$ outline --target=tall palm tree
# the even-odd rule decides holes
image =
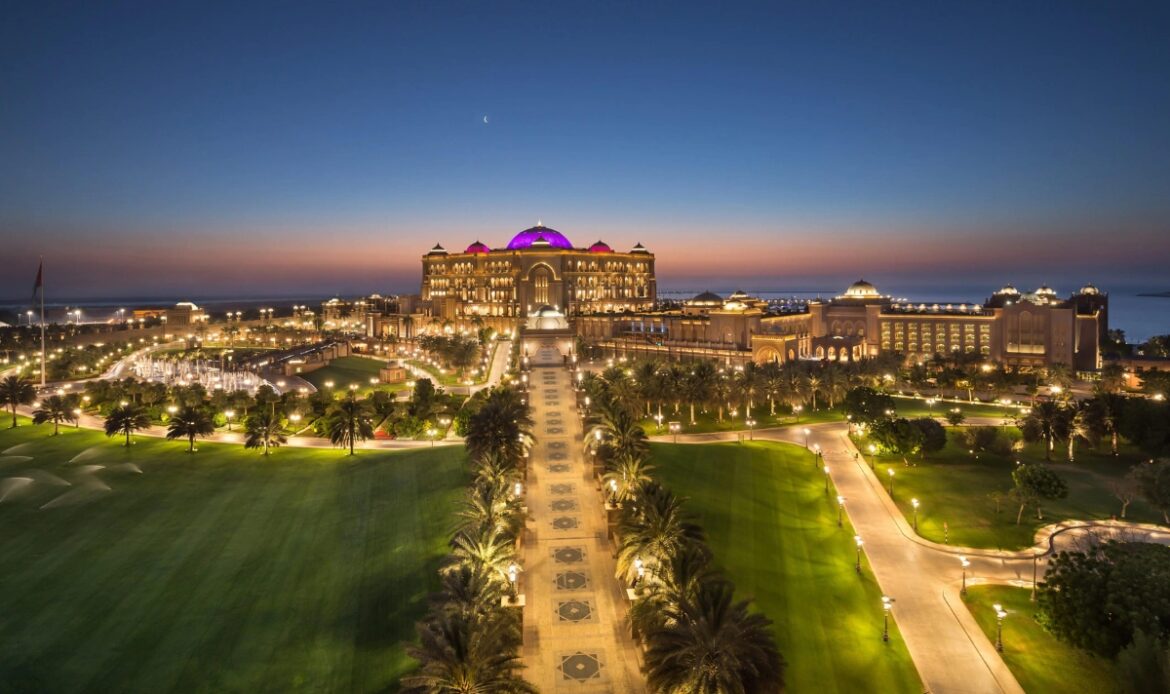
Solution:
[[[442,613],[418,625],[420,645],[408,649],[409,655],[421,663],[416,674],[403,678],[402,684],[407,694],[535,694],[538,690],[518,675],[522,667],[518,653],[520,637],[518,619],[509,615],[493,619]]]
[[[110,437],[121,434],[125,437],[125,446],[131,446],[131,436],[133,432],[149,428],[152,424],[149,416],[143,408],[132,403],[128,403],[111,410],[104,423],[104,430],[107,436]]]
[[[480,524],[472,524],[460,529],[451,540],[452,554],[456,564],[464,563],[486,569],[501,582],[506,581],[508,568],[516,560],[515,544],[510,536],[490,525]]]
[[[269,410],[261,408],[252,413],[245,421],[245,441],[244,445],[246,449],[262,448],[265,456],[269,455],[270,449],[287,442],[282,430],[281,418]]]
[[[466,497],[461,501],[459,515],[467,521],[470,526],[479,527],[489,527],[499,532],[514,538],[522,522],[519,512],[519,505],[505,481],[481,481],[472,485]]]
[[[11,429],[18,426],[16,410],[18,406],[29,405],[36,400],[36,390],[31,380],[18,375],[11,375],[0,380],[0,399],[11,411],[12,418]]]
[[[195,437],[202,437],[214,434],[215,428],[213,419],[205,408],[187,406],[175,413],[170,419],[166,436],[168,440],[183,438],[188,439],[189,444],[188,453],[195,453]]]
[[[614,452],[615,457],[643,457],[649,452],[649,446],[645,431],[638,420],[615,398],[610,397],[598,402],[592,418],[593,425],[587,433],[585,442],[587,449],[597,450],[602,444],[608,445]]]
[[[758,393],[759,383],[757,371],[754,363],[750,363],[745,365],[742,371],[738,371],[733,381],[738,397],[744,404],[745,408],[745,419],[750,419],[752,406],[754,405],[754,400]]]
[[[468,421],[465,439],[465,445],[472,459],[480,459],[490,451],[501,455],[514,464],[524,455],[533,442],[532,431],[534,424],[529,409],[516,391],[505,387],[496,387],[490,391],[479,409]]]
[[[1102,434],[1110,435],[1112,455],[1117,456],[1119,452],[1119,426],[1125,401],[1123,396],[1113,393],[1101,393],[1088,402],[1088,408],[1093,420],[1097,422]]]
[[[708,360],[702,360],[694,365],[684,383],[684,387],[689,404],[690,424],[695,425],[695,411],[696,403],[704,405],[711,400],[715,382],[718,374],[714,364]]]
[[[1051,460],[1051,454],[1055,447],[1055,442],[1067,428],[1068,415],[1065,408],[1055,401],[1047,400],[1035,404],[1025,416],[1021,418],[1018,425],[1027,440],[1043,440],[1045,444],[1045,460]]]
[[[707,580],[700,585],[693,597],[668,610],[663,624],[646,635],[650,646],[646,653],[648,685],[653,692],[740,693],[772,693],[782,691],[785,665],[770,632],[771,622],[761,614],[748,612],[748,602],[733,602],[733,586],[725,580]]]
[[[718,373],[713,383],[711,391],[712,400],[717,407],[717,417],[719,422],[723,422],[723,415],[725,408],[730,408],[730,401],[733,396],[733,390],[731,380],[724,374]]]
[[[817,411],[817,396],[823,384],[822,378],[818,375],[813,373],[809,373],[804,378],[803,384],[805,393],[811,402],[811,410]]]
[[[633,378],[637,386],[639,397],[644,404],[645,416],[649,417],[651,413],[651,406],[656,401],[658,405],[658,415],[662,414],[662,399],[665,394],[664,382],[659,373],[660,365],[655,360],[646,360],[638,363],[634,369]]]
[[[604,481],[607,486],[612,484],[616,489],[617,501],[624,503],[634,497],[643,484],[653,481],[649,473],[654,470],[654,466],[649,463],[646,456],[633,456],[626,454],[619,454],[610,466],[610,470],[604,477]]]
[[[33,423],[38,424],[52,422],[54,427],[53,435],[59,435],[59,426],[61,422],[76,422],[76,416],[73,412],[74,406],[67,398],[59,395],[52,395],[41,402],[39,407],[33,413]]]
[[[440,589],[431,599],[432,609],[443,614],[456,615],[468,618],[492,618],[498,616],[504,591],[504,587],[490,571],[481,567],[464,564],[451,567],[440,573]]]
[[[620,521],[622,533],[617,562],[618,575],[628,581],[637,575],[637,562],[639,558],[652,575],[656,574],[661,564],[690,544],[703,540],[703,532],[699,526],[689,520],[684,511],[683,500],[657,483],[645,483],[637,492],[638,504],[624,507]]]
[[[673,555],[662,568],[655,581],[647,586],[640,586],[641,597],[631,605],[629,616],[635,635],[640,638],[661,626],[667,611],[685,601],[692,599],[702,582],[715,577],[715,573],[710,564],[711,552],[703,543],[692,543]]]
[[[326,423],[331,443],[335,446],[349,448],[349,455],[354,455],[356,442],[373,438],[374,434],[372,409],[366,401],[358,400],[351,396],[332,405],[326,416]]]
[[[1089,414],[1085,408],[1077,407],[1067,419],[1065,434],[1067,438],[1068,448],[1068,462],[1075,462],[1075,446],[1078,440],[1083,440],[1092,443],[1093,434],[1089,419]]]

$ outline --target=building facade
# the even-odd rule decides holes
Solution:
[[[653,254],[638,243],[627,252],[618,252],[600,240],[587,247],[577,247],[560,232],[539,224],[515,235],[504,248],[492,248],[477,240],[460,253],[451,253],[438,244],[422,257],[421,300],[434,320],[461,326],[474,322],[501,330],[513,330],[532,313],[547,305],[571,318],[586,314],[653,310],[657,296]]]

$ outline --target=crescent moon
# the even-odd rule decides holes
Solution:
[[[483,118],[483,122],[484,124],[488,124],[489,123],[489,119],[487,115],[486,114]]]

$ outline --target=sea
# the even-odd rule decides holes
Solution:
[[[55,300],[46,302],[46,314],[50,321],[65,321],[67,311],[81,309],[82,322],[105,322],[117,318],[119,308],[127,309],[171,305],[180,301],[192,301],[213,315],[234,311],[245,311],[261,308],[274,308],[279,313],[286,313],[292,306],[303,304],[317,311],[321,302],[329,297],[318,295],[283,297],[125,297],[102,299]],[[1124,330],[1128,342],[1140,343],[1152,336],[1170,334],[1170,296],[1143,296],[1139,290],[1109,291],[1109,328]],[[739,289],[765,300],[805,301],[817,298],[830,298],[842,292],[841,287],[693,286],[659,286],[659,298],[687,299],[703,291],[712,291],[724,297]],[[897,299],[914,303],[941,304],[982,303],[987,297],[987,290],[962,290],[926,291],[919,287],[883,286],[879,288]],[[29,299],[21,300],[0,300],[0,320],[28,320],[26,311],[38,309]]]

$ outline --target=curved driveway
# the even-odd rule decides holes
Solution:
[[[972,563],[967,572],[968,584],[993,583],[1032,587],[1034,572],[1042,578],[1049,548],[1064,549],[1101,535],[1170,543],[1170,531],[1154,526],[1119,523],[1069,523],[1047,528],[1038,533],[1038,546],[1025,551],[1012,552],[941,545],[919,537],[887,494],[882,484],[849,439],[846,423],[811,424],[808,445],[819,444],[838,493],[846,498],[845,508],[856,532],[863,538],[865,552],[883,593],[895,598],[893,613],[927,691],[937,694],[1006,692],[1017,693],[1024,691],[959,598],[962,576],[959,555],[965,556]],[[753,439],[806,444],[801,425],[755,431]],[[738,441],[742,432],[678,435],[678,443],[709,443]],[[671,443],[671,436],[656,436],[652,440]]]

